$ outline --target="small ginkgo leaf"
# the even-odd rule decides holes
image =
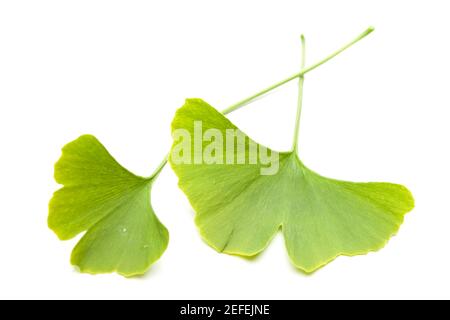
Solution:
[[[94,274],[116,272],[125,276],[142,275],[163,254],[168,244],[168,231],[157,218],[151,206],[151,188],[154,177],[144,178],[134,175],[121,166],[94,136],[84,135],[64,147],[61,158],[55,166],[55,180],[64,186],[54,193],[49,205],[48,225],[58,236],[61,240],[67,240],[87,230],[72,252],[71,260],[72,264],[78,266],[81,271]]]
[[[179,186],[187,196],[196,213],[195,221],[204,240],[217,251],[236,255],[253,256],[264,250],[281,227],[288,253],[294,265],[307,273],[312,272],[341,255],[358,255],[381,249],[398,230],[403,221],[404,215],[414,207],[413,195],[402,185],[386,183],[357,183],[341,181],[325,178],[308,169],[299,159],[296,152],[279,153],[268,150],[279,159],[277,173],[270,175],[261,175],[262,170],[267,164],[258,160],[256,164],[231,164],[226,161],[220,161],[213,164],[197,163],[193,160],[200,150],[195,141],[195,125],[201,121],[203,130],[214,129],[226,138],[228,129],[239,130],[226,117],[205,102],[199,99],[189,99],[182,108],[178,110],[172,124],[175,142],[170,162],[179,179]],[[192,149],[191,162],[174,161],[174,152],[178,152],[180,142],[175,139],[175,135],[178,130],[188,132],[192,138],[190,142]],[[233,156],[235,161],[244,152],[249,155],[251,145],[256,143],[248,138],[245,147],[235,151]],[[202,147],[206,150],[211,143],[211,139],[202,141]],[[219,153],[226,154],[225,146]]]

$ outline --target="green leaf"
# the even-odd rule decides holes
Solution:
[[[282,230],[289,256],[295,266],[308,273],[315,271],[340,255],[358,255],[381,249],[398,230],[403,221],[404,215],[414,207],[414,201],[410,192],[401,185],[386,183],[358,183],[341,181],[325,178],[307,168],[300,160],[295,152],[278,153],[270,151],[279,156],[279,171],[273,175],[261,175],[261,170],[264,166],[259,160],[257,164],[201,164],[175,163],[171,157],[171,164],[179,179],[179,186],[187,196],[196,213],[195,221],[204,240],[217,251],[235,255],[254,256],[264,250],[278,231]],[[172,124],[172,130],[185,129],[194,137],[194,121],[202,121],[203,129],[214,128],[220,130],[225,137],[225,129],[237,129],[227,118],[205,102],[199,99],[190,99],[177,112]],[[179,142],[175,141],[173,147],[173,151]],[[244,151],[249,152],[249,142]],[[203,142],[205,148],[211,142]],[[194,148],[194,139],[190,142]]]
[[[160,223],[151,206],[150,199],[152,183],[155,177],[147,178],[138,177],[121,166],[94,136],[84,135],[64,147],[61,158],[55,165],[55,180],[64,186],[56,191],[49,205],[48,225],[58,236],[61,240],[69,240],[82,232],[87,231],[73,250],[71,260],[72,264],[78,266],[81,271],[94,274],[116,272],[125,276],[142,275],[164,252],[168,244],[168,230]]]

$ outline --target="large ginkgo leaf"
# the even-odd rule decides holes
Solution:
[[[187,196],[196,212],[195,221],[204,240],[217,251],[235,255],[252,256],[264,250],[277,232],[281,229],[284,236],[288,253],[295,266],[307,272],[312,272],[340,255],[359,255],[382,248],[392,235],[396,233],[403,221],[404,215],[414,207],[413,195],[402,185],[386,183],[358,183],[341,181],[325,178],[307,168],[300,160],[295,152],[279,153],[269,150],[279,158],[277,173],[272,175],[262,175],[260,170],[267,166],[259,161],[255,164],[230,164],[225,161],[212,164],[187,162],[181,163],[174,161],[172,153],[171,164],[179,179],[179,186]],[[199,99],[189,99],[182,108],[178,110],[172,124],[173,133],[183,129],[194,137],[195,123],[201,121],[203,130],[214,129],[219,130],[225,138],[227,129],[237,129],[226,117],[205,102]],[[238,158],[242,152],[248,153],[252,140],[248,139],[245,148],[237,151],[234,156]],[[178,152],[179,141],[175,140],[172,152]],[[203,140],[202,144],[205,149],[212,142]],[[193,137],[190,142],[194,151],[196,147]],[[195,155],[195,150],[191,155],[192,160]]]
[[[139,177],[129,172],[118,163],[94,136],[85,135],[64,146],[62,156],[55,166],[55,180],[64,187],[54,193],[49,206],[48,224],[61,240],[68,240],[82,232],[87,231],[72,252],[71,262],[83,272],[94,273],[103,273],[116,272],[125,276],[141,275],[162,255],[168,245],[168,232],[155,215],[150,202],[151,187],[154,177],[146,178]]]

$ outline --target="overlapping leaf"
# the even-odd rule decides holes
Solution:
[[[129,172],[118,163],[94,136],[85,135],[64,146],[62,156],[55,166],[55,180],[64,186],[55,193],[50,202],[48,224],[61,240],[68,240],[81,233],[87,231],[72,252],[71,262],[83,272],[94,273],[103,273],[116,272],[125,276],[143,274],[164,252],[168,243],[168,232],[155,215],[150,202],[151,187],[154,177],[146,178],[139,177]]]
[[[217,251],[236,255],[253,256],[264,250],[278,231],[282,230],[289,256],[295,266],[307,272],[312,272],[329,262],[340,255],[359,255],[382,248],[392,235],[396,233],[403,221],[404,215],[414,207],[414,201],[410,192],[404,186],[388,183],[358,183],[341,181],[325,178],[307,168],[293,152],[279,153],[279,172],[274,175],[261,175],[262,164],[204,164],[170,163],[179,178],[179,185],[189,199],[196,213],[195,221],[204,240]],[[189,99],[176,114],[172,124],[172,130],[185,129],[194,137],[194,121],[201,121],[205,130],[212,128],[219,130],[226,136],[226,129],[237,129],[227,118],[205,102],[199,99]],[[180,141],[175,141],[173,147],[177,146]],[[205,148],[210,142],[203,142]],[[194,149],[194,139],[192,139],[192,149]],[[249,152],[247,143],[245,152]]]

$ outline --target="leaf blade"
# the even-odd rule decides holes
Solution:
[[[390,237],[397,232],[403,220],[403,216],[414,207],[414,201],[411,194],[405,187],[387,183],[359,183],[340,181],[323,177],[308,169],[293,152],[279,153],[269,150],[279,155],[279,170],[276,175],[268,176],[259,175],[263,165],[259,162],[255,165],[189,164],[178,164],[170,160],[171,165],[179,179],[179,186],[187,196],[196,213],[195,221],[201,235],[207,243],[217,251],[236,255],[251,256],[258,254],[267,247],[280,228],[283,232],[288,253],[295,266],[306,272],[312,272],[341,255],[351,255],[362,254],[382,248]],[[172,124],[172,130],[183,129],[194,135],[193,123],[201,120],[205,128],[214,128],[219,130],[225,135],[225,130],[238,128],[210,105],[198,99],[188,99],[183,107],[178,110]]]
[[[48,225],[58,236],[61,240],[68,240],[83,232],[87,231],[74,249],[71,259],[72,264],[78,266],[82,272],[94,273],[105,273],[116,272],[125,276],[131,276],[145,273],[152,264],[159,259],[167,247],[169,235],[167,230],[157,218],[151,205],[151,188],[153,180],[134,175],[120,165],[94,136],[84,135],[65,146],[61,157],[55,166],[55,179],[64,186],[54,193],[49,205]]]

